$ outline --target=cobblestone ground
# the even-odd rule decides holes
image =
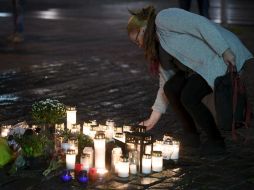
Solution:
[[[149,116],[158,86],[158,79],[149,75],[142,51],[129,42],[126,33],[126,21],[128,17],[127,8],[141,7],[152,2],[160,9],[170,6],[177,6],[176,1],[108,1],[83,1],[79,0],[75,3],[67,1],[53,1],[28,1],[26,20],[26,39],[24,44],[8,44],[5,39],[12,28],[11,17],[0,17],[0,23],[3,28],[0,32],[0,69],[0,122],[13,124],[24,120],[31,122],[30,111],[33,102],[40,99],[51,98],[56,98],[68,105],[76,105],[78,112],[78,122],[87,121],[91,119],[95,119],[102,123],[107,119],[113,119],[118,124],[134,124]],[[233,142],[229,133],[223,132],[226,139],[228,155],[205,158],[200,156],[198,149],[181,148],[179,163],[165,162],[164,171],[144,178],[131,178],[125,181],[109,177],[100,182],[91,185],[91,189],[205,189],[225,189],[229,190],[254,189],[254,161],[253,140],[245,145],[241,142]],[[33,170],[25,170],[14,176],[8,176],[0,170],[0,189],[85,189],[76,183],[62,184],[56,175],[44,179],[41,175],[44,168],[40,168]],[[180,124],[173,112],[169,109],[157,126],[151,132],[159,139],[166,132],[171,132],[175,138],[182,138],[182,132]],[[254,46],[253,26],[249,25],[228,25],[245,43],[253,52]],[[7,0],[4,0],[0,9],[4,12],[10,8]],[[47,19],[42,19],[43,15],[48,15]],[[212,9],[216,10],[216,5]]]

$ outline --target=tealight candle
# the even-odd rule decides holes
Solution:
[[[145,174],[150,174],[151,172],[151,168],[152,164],[151,155],[147,154],[144,154],[142,160],[142,173]]]
[[[129,177],[129,162],[128,158],[123,157],[119,163],[118,164],[119,169],[118,170],[118,176],[123,178],[128,177]]]
[[[161,172],[163,168],[163,161],[162,152],[160,151],[153,151],[152,158],[152,171],[157,172]]]
[[[106,148],[105,134],[102,132],[97,132],[94,139],[95,155],[95,166],[97,170],[100,169],[105,169],[105,156],[106,152],[105,148]]]
[[[76,157],[75,150],[68,149],[66,155],[66,168],[69,170],[73,170],[75,167]]]
[[[75,107],[68,107],[66,111],[67,113],[67,129],[71,130],[72,126],[72,124],[76,124],[76,112],[77,112]]]
[[[180,145],[179,141],[173,141],[172,149],[172,153],[171,158],[173,160],[178,160],[179,158],[179,149]]]

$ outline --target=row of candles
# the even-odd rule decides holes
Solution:
[[[106,154],[106,139],[110,140],[115,139],[124,143],[126,143],[129,148],[129,157],[123,157],[121,148],[119,147],[112,150],[111,164],[112,170],[120,177],[127,177],[131,174],[136,174],[140,171],[144,174],[148,174],[152,172],[159,172],[163,170],[163,159],[170,160],[168,159],[178,160],[179,156],[179,141],[173,141],[170,136],[164,135],[163,141],[157,141],[152,144],[146,144],[143,155],[139,153],[142,152],[141,147],[126,141],[126,134],[131,133],[131,126],[116,127],[114,121],[108,120],[105,125],[97,125],[97,121],[85,122],[83,125],[83,134],[90,136],[94,142],[94,147],[85,147],[80,158],[80,162],[82,169],[88,171],[95,166],[97,172],[102,174],[106,172],[105,160]],[[76,165],[76,157],[78,153],[78,142],[74,139],[69,139],[68,143],[61,143],[61,147],[66,154],[66,166],[67,170],[74,170]],[[76,125],[76,110],[74,107],[67,109],[67,129],[71,131],[71,133],[80,133],[81,129],[80,125]],[[4,126],[1,131],[1,136],[7,136],[10,128],[9,126]],[[56,133],[64,130],[64,124],[56,124]]]

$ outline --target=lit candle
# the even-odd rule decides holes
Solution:
[[[66,168],[69,170],[74,170],[75,166],[76,158],[75,150],[68,149],[66,155]]]
[[[91,161],[90,154],[82,154],[80,158],[80,163],[84,164],[83,165],[83,169],[87,171],[88,171],[91,166],[92,168],[91,163]]]
[[[71,130],[72,126],[72,124],[76,124],[76,112],[77,112],[75,107],[68,107],[66,111],[67,113],[67,129]]]
[[[171,159],[171,157],[173,150],[172,141],[168,139],[164,141],[163,145],[163,149],[162,153],[163,159],[167,160]]]
[[[118,165],[119,169],[118,170],[118,176],[123,178],[128,177],[129,177],[129,162],[128,158],[123,157],[120,161]]]
[[[124,143],[125,143],[125,133],[116,133],[115,135],[115,139],[116,139]]]
[[[111,158],[111,167],[113,172],[117,173],[118,169],[117,171],[118,167],[118,163],[120,162],[120,160],[122,153],[122,149],[119,147],[115,147],[117,148],[113,148]]]
[[[106,132],[106,136],[110,141],[114,136],[114,128],[115,124],[113,120],[107,120],[106,122],[107,128]]]
[[[74,135],[76,134],[80,134],[80,125],[78,124],[72,124],[72,126],[70,130],[71,134],[75,134]]]
[[[90,124],[89,123],[85,123],[84,121],[83,128],[83,133],[84,135],[88,135],[89,136],[91,128]]]
[[[151,168],[152,164],[151,155],[147,154],[144,154],[142,160],[142,173],[145,174],[150,174],[151,172]]]
[[[179,141],[173,141],[172,150],[172,152],[171,159],[177,161],[179,158],[179,149],[180,145]]]
[[[55,124],[55,133],[57,134],[61,134],[64,130],[64,123],[60,124]]]
[[[151,153],[152,146],[150,145],[146,145],[145,148],[145,154],[151,154],[152,152]]]
[[[162,152],[160,151],[153,151],[152,158],[152,171],[157,172],[161,172],[163,168],[163,161]]]
[[[2,127],[1,133],[1,137],[7,137],[9,132],[9,129],[8,128],[4,128]]]
[[[123,128],[123,132],[131,132],[131,126],[124,125]]]
[[[160,141],[156,140],[155,144],[154,142],[153,150],[156,151],[163,151],[163,141]]]
[[[70,146],[70,149],[75,150],[76,156],[78,153],[78,139],[74,138],[70,139],[69,138],[68,142]]]
[[[105,156],[106,152],[105,150],[106,146],[105,135],[103,132],[97,132],[94,139],[95,155],[95,166],[97,170],[100,169],[105,169]]]
[[[89,154],[89,168],[92,168],[93,166],[94,155],[94,151],[92,147],[85,147],[83,150],[83,154]]]
[[[134,174],[133,175],[137,174],[138,159],[138,151],[137,151],[133,149],[133,151],[132,149],[129,153],[130,165],[130,174]]]

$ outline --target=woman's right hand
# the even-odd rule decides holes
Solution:
[[[141,122],[140,122],[139,126],[140,125],[146,126],[146,130],[149,130],[153,128],[159,120],[162,114],[160,112],[154,111],[153,111],[150,116],[149,119],[146,120]]]

